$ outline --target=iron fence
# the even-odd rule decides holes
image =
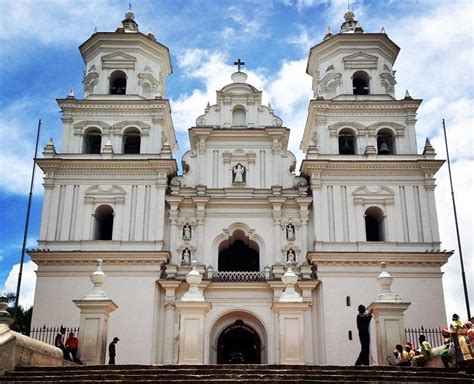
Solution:
[[[31,329],[29,336],[34,339],[50,344],[54,345],[55,337],[59,333],[62,326],[52,326],[48,327],[45,325],[42,327],[36,327]],[[79,332],[79,327],[63,327],[67,330],[64,335],[66,340],[70,332],[73,332],[76,337]]]
[[[406,341],[410,341],[415,349],[419,346],[419,335],[425,335],[426,339],[430,344],[433,347],[439,346],[443,345],[444,338],[443,337],[440,329],[432,328],[426,328],[426,330],[423,326],[420,328],[405,328],[405,335]]]

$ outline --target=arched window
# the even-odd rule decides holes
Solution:
[[[114,213],[113,209],[107,205],[101,205],[96,209],[95,214],[94,240],[112,240]]]
[[[141,136],[139,130],[135,128],[131,128],[126,131],[125,132],[123,136],[123,153],[126,154],[140,154]]]
[[[101,153],[101,131],[97,128],[91,128],[85,132],[84,136],[83,149],[83,153],[92,154],[97,154]]]
[[[394,136],[391,130],[387,129],[381,129],[377,134],[377,144],[378,154],[383,155],[395,154],[395,143]]]
[[[350,296],[346,296],[346,306],[350,307],[351,305],[351,300]]]
[[[229,239],[219,245],[218,268],[219,271],[226,271],[255,272],[260,270],[259,263],[259,248],[257,244],[251,240],[249,240],[241,230],[236,230]]]
[[[246,112],[243,106],[235,106],[232,113],[232,126],[246,126]]]
[[[366,240],[369,241],[384,241],[385,234],[384,233],[384,215],[382,210],[376,207],[371,207],[366,210],[365,214],[365,218]]]
[[[118,70],[113,72],[110,77],[110,94],[118,95],[122,94],[126,94],[126,90],[127,82],[126,74],[122,71]]]
[[[352,79],[353,87],[353,94],[356,95],[366,95],[370,94],[369,79],[369,77],[367,73],[363,71],[359,71],[355,72]]]
[[[339,132],[338,143],[339,141],[339,154],[344,154],[342,155],[351,154],[349,155],[355,154],[355,136],[354,132],[350,129],[344,129]]]

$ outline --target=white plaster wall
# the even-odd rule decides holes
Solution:
[[[376,279],[380,270],[376,267],[365,267],[347,266],[319,266],[318,271],[318,276],[321,281],[320,288],[322,296],[321,305],[318,309],[322,316],[323,330],[322,334],[326,348],[326,364],[353,365],[360,351],[360,346],[356,322],[357,308],[359,304],[368,305],[375,300],[380,289]],[[412,328],[437,328],[446,326],[444,299],[441,280],[441,273],[435,268],[398,267],[394,266],[388,268],[394,280],[392,287],[392,292],[397,293],[403,301],[407,301],[412,303],[405,313],[405,328]],[[351,297],[351,307],[346,306],[346,296]],[[372,338],[376,337],[373,324],[371,325]],[[348,338],[348,330],[352,330],[352,342]],[[330,348],[336,344],[338,348]]]
[[[104,270],[108,276],[103,288],[110,299],[118,305],[118,309],[110,314],[108,329],[108,343],[115,335],[121,340],[117,346],[117,363],[138,364],[152,364],[156,347],[153,335],[156,325],[158,315],[154,309],[156,294],[155,282],[159,276],[159,266],[104,266]],[[94,270],[93,266],[66,266],[46,267],[39,267],[35,296],[32,327],[53,326],[79,326],[80,311],[71,300],[81,299],[93,286],[89,279],[90,273]]]

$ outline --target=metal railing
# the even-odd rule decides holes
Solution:
[[[221,272],[213,272],[212,277],[212,281],[265,281],[265,272],[254,272],[232,271],[223,271]]]
[[[52,326],[48,327],[45,325],[42,327],[36,327],[31,329],[29,336],[34,339],[50,344],[54,344],[55,339],[56,335],[60,332],[61,326]],[[66,330],[64,336],[66,340],[70,332],[73,332],[75,336],[78,336],[79,331],[79,327],[64,327]]]
[[[443,345],[444,339],[440,329],[432,328],[426,328],[426,330],[423,326],[420,328],[405,328],[405,335],[406,341],[410,341],[415,349],[419,346],[419,335],[425,335],[426,339],[430,344],[433,347],[439,346]]]

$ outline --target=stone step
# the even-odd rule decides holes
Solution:
[[[161,383],[254,383],[258,382],[273,383],[345,383],[351,382],[364,383],[427,383],[474,384],[474,375],[454,369],[428,368],[394,367],[315,366],[311,365],[213,365],[187,366],[169,365],[155,366],[133,365],[97,366],[40,367],[18,367],[15,371],[7,372],[5,376],[0,377],[0,382],[21,383],[111,383],[144,383],[148,382]]]

